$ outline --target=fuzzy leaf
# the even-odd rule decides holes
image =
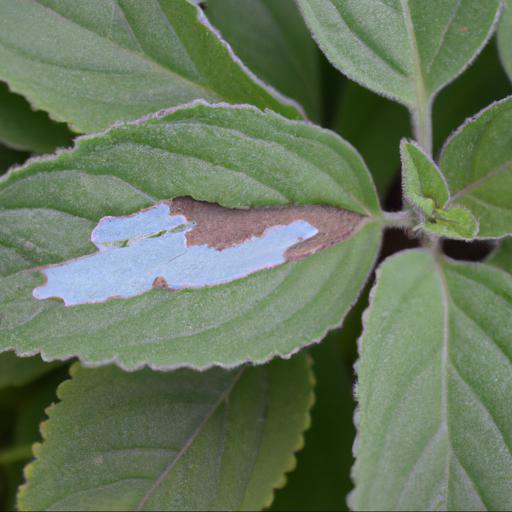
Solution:
[[[414,143],[403,140],[400,146],[401,154],[403,178],[403,192],[406,199],[414,206],[420,208],[428,217],[432,216],[435,210],[443,208],[449,198],[449,194],[446,183],[442,174],[437,166],[424,152],[419,146]]]
[[[0,82],[0,141],[11,148],[39,153],[45,153],[53,151],[58,147],[68,146],[71,142],[71,134],[65,125],[52,122],[44,112],[35,112],[24,98],[10,92],[5,84]]]
[[[505,0],[505,8],[500,23],[497,36],[498,46],[500,53],[501,61],[511,81],[512,79],[512,4],[511,0]]]
[[[289,121],[273,113],[262,113],[251,107],[227,108],[199,104],[78,140],[76,149],[51,158],[33,161],[0,182],[0,241],[10,253],[0,284],[0,351],[15,347],[19,353],[43,352],[46,359],[66,359],[75,355],[89,363],[99,364],[113,361],[130,370],[148,364],[156,368],[172,368],[185,365],[203,369],[215,363],[233,367],[247,361],[263,362],[276,355],[285,356],[323,337],[328,329],[339,324],[359,293],[374,262],[380,243],[381,221],[377,197],[368,172],[361,158],[348,144],[334,134],[306,123]],[[33,292],[45,283],[39,266],[55,264],[98,252],[92,241],[92,230],[104,216],[124,216],[180,195],[236,208],[294,204],[325,204],[359,213],[362,221],[349,239],[313,255],[218,286],[170,291],[156,288],[136,297],[65,307],[60,299],[34,299]]]
[[[272,93],[246,69],[212,28],[199,7],[188,0],[115,0],[111,3],[100,0],[82,0],[78,2],[62,2],[58,0],[28,0],[23,2],[0,2],[0,78],[8,83],[12,90],[26,96],[35,107],[48,111],[55,119],[70,123],[77,131],[88,132],[105,128],[115,121],[133,119],[152,112],[201,98],[213,101],[224,100],[234,103],[250,103],[262,108],[269,108],[295,118],[300,117],[298,110],[288,101]]]
[[[25,385],[57,367],[59,363],[46,363],[42,361],[40,357],[21,358],[10,352],[0,353],[0,388]]]
[[[447,181],[451,194],[450,204],[461,205],[467,208],[478,220],[480,225],[479,238],[501,237],[512,232],[512,203],[510,199],[512,192],[512,132],[509,128],[512,124],[512,96],[492,105],[469,120],[456,131],[443,148],[440,160],[440,167]]]
[[[500,0],[431,0],[427,2],[414,0],[298,0],[307,23],[319,45],[334,66],[353,80],[376,92],[389,97],[411,108],[427,103],[439,90],[458,75],[473,60],[492,33],[498,14]]]
[[[361,342],[358,369],[359,380],[357,394],[359,400],[357,458],[354,475],[356,486],[351,502],[354,510],[509,510],[512,506],[512,420],[510,414],[510,397],[512,393],[512,277],[488,265],[447,261],[436,262],[431,253],[415,249],[390,258],[380,268],[370,307],[366,314],[364,334]]]
[[[470,211],[463,207],[452,206],[444,210],[436,210],[433,218],[424,224],[423,228],[437,235],[449,238],[468,240],[472,240],[477,236],[479,229],[479,225],[477,219],[472,215]]]
[[[501,268],[512,274],[512,238],[507,238],[502,240],[497,248],[490,256],[487,261],[488,264]]]
[[[299,102],[313,119],[318,120],[320,116],[320,76],[319,53],[293,0],[208,0],[207,4],[206,15],[248,67],[258,76],[283,93]]]
[[[295,451],[303,446],[303,431],[309,426],[309,411],[313,397],[313,378],[306,356],[300,355],[289,361],[279,361],[263,367],[247,367],[230,372],[215,369],[202,373],[185,370],[169,373],[145,371],[128,374],[112,367],[92,370],[73,367],[71,380],[60,386],[58,393],[61,402],[49,410],[49,420],[41,427],[45,442],[34,450],[38,460],[26,469],[27,483],[19,494],[19,507],[25,510],[259,510],[271,503],[274,488],[283,481],[284,474],[293,467]]]

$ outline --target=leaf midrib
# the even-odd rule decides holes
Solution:
[[[221,393],[216,401],[200,423],[191,434],[176,456],[163,470],[153,485],[141,499],[134,510],[139,511],[144,510],[144,507],[148,501],[154,494],[175,466],[188,451],[191,447],[195,439],[200,435],[207,424],[219,407],[227,398],[231,393],[235,385],[238,383],[246,368],[244,366],[234,377],[232,381],[225,390]]]

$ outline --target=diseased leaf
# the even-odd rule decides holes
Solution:
[[[501,268],[512,274],[512,238],[504,238],[500,243],[496,250],[491,254],[487,261],[488,264]]]
[[[45,153],[53,151],[58,147],[68,146],[71,142],[71,134],[65,125],[53,122],[48,117],[46,113],[33,111],[25,99],[18,95],[11,93],[6,85],[0,82],[0,141],[11,148],[39,153]]]
[[[409,201],[411,205],[421,209],[428,217],[432,216],[435,210],[443,208],[449,198],[449,192],[444,178],[441,172],[437,166],[424,152],[418,145],[413,142],[408,142],[403,139],[400,146],[403,175],[403,190],[405,198]]]
[[[22,488],[19,497],[19,508],[29,510],[259,510],[271,503],[275,486],[283,481],[284,473],[293,467],[295,451],[302,447],[304,430],[309,424],[313,377],[306,356],[300,355],[288,361],[277,361],[261,367],[246,367],[230,372],[215,369],[202,373],[185,370],[168,373],[145,371],[129,374],[112,367],[92,370],[73,367],[71,380],[61,385],[58,392],[61,402],[49,410],[49,420],[43,426],[44,443],[35,448],[36,462],[26,468],[27,485]]]
[[[25,95],[35,107],[48,111],[55,119],[70,123],[77,131],[88,132],[105,128],[116,121],[133,119],[152,112],[201,98],[213,101],[225,100],[234,103],[250,103],[261,108],[269,108],[294,118],[300,117],[298,110],[287,100],[276,95],[246,69],[212,28],[198,6],[187,0],[115,0],[108,2],[101,0],[82,0],[78,2],[62,2],[58,0],[28,0],[23,2],[0,2],[0,79],[5,80],[13,91]]]
[[[449,203],[466,207],[478,219],[480,226],[478,238],[502,237],[512,232],[512,203],[510,199],[512,190],[512,121],[512,96],[490,106],[462,125],[447,142],[440,157],[440,167],[447,181],[451,194]]]
[[[44,363],[39,356],[27,358],[21,358],[10,352],[0,353],[0,388],[12,386],[19,386],[24,385],[32,381],[57,367],[59,363]]]
[[[408,111],[401,106],[381,96],[375,94],[353,82],[347,82],[343,88],[333,125],[334,129],[355,146],[364,158],[373,177],[381,197],[385,197],[395,177],[399,175],[400,164],[399,145],[402,138],[410,135],[410,123]]]
[[[277,355],[286,356],[323,337],[328,329],[339,324],[362,288],[379,249],[381,226],[379,204],[367,170],[358,154],[337,135],[305,123],[288,121],[272,112],[262,113],[251,107],[215,107],[200,103],[192,107],[174,110],[144,121],[128,124],[98,135],[80,138],[75,149],[49,159],[35,160],[0,181],[0,242],[9,253],[0,282],[0,302],[3,316],[0,325],[0,350],[15,348],[20,353],[42,352],[46,359],[65,359],[76,355],[86,363],[102,364],[112,361],[130,370],[147,364],[155,368],[173,368],[186,365],[201,368],[217,364],[233,367],[247,361],[263,362]],[[94,253],[108,239],[131,250],[162,239],[173,230],[146,223],[136,226],[141,214],[130,217],[134,222],[130,234],[91,238],[92,231],[105,216],[119,217],[111,226],[126,229],[126,216],[150,207],[153,212],[170,199],[185,196],[227,207],[252,208],[275,205],[300,220],[308,208],[339,211],[342,224],[334,224],[337,239],[314,237],[289,250],[282,265],[241,278],[258,268],[235,275],[236,268],[225,270],[230,274],[210,283],[220,285],[189,289],[191,282],[176,285],[183,290],[168,290],[176,281],[163,282],[166,274],[150,275],[151,290],[117,295],[131,298],[113,298],[107,293],[100,300],[93,289],[94,305],[78,300],[66,308],[60,299],[35,298],[44,287],[43,266],[54,265]],[[199,220],[190,232],[194,244],[216,246],[207,229],[211,220]],[[349,239],[328,247],[351,233],[340,229],[347,218],[358,220]],[[85,278],[79,290],[75,285],[69,293],[78,293],[92,284]],[[303,217],[316,225],[321,235],[328,233],[311,217]],[[197,259],[198,277],[206,284],[201,264]],[[231,212],[228,217],[247,218],[243,213]],[[142,275],[127,277],[129,287]],[[230,231],[212,230],[223,237]],[[303,207],[309,204],[330,205],[323,207]],[[262,215],[252,210],[245,215]],[[261,236],[253,230],[245,234]],[[298,258],[316,252],[303,260]]]
[[[246,65],[258,76],[281,92],[302,104],[311,118],[318,120],[320,116],[320,71],[318,51],[293,0],[208,0],[205,14],[228,42]]]
[[[430,103],[435,94],[444,86],[455,78],[476,56],[492,33],[497,19],[500,5],[499,0],[431,0],[427,2],[412,0],[298,0],[305,19],[319,45],[334,66],[353,80],[376,92],[392,98],[415,111],[420,132],[429,129],[423,125],[430,114]],[[430,133],[421,133],[420,139],[430,142]]]
[[[512,423],[510,415],[510,397],[512,393],[512,277],[502,271],[483,264],[457,263],[449,260],[436,262],[431,253],[415,249],[390,258],[380,268],[370,307],[365,316],[365,327],[360,349],[357,395],[359,399],[357,457],[354,474],[356,487],[350,501],[355,510],[507,510],[512,507],[510,484],[512,477]]]
[[[500,53],[501,61],[511,81],[512,79],[512,4],[510,0],[504,0],[505,4],[505,8],[500,23],[497,36],[498,45]]]

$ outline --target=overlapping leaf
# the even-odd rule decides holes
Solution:
[[[223,100],[235,103],[249,103],[262,108],[267,107],[292,117],[300,117],[298,110],[287,101],[271,92],[245,68],[211,27],[199,7],[189,0],[115,0],[108,2],[101,0],[82,0],[78,2],[61,2],[57,0],[29,0],[22,2],[0,2],[0,78],[8,83],[12,90],[26,96],[35,107],[48,111],[56,119],[70,123],[78,131],[89,132],[107,127],[116,121],[130,119],[199,98],[216,101]]]
[[[365,329],[360,348],[358,395],[359,400],[357,458],[354,474],[356,486],[351,505],[357,510],[509,510],[512,506],[510,483],[512,476],[512,424],[509,404],[512,391],[512,277],[504,272],[484,264],[438,261],[426,251],[409,251],[388,259],[380,269],[370,308],[366,314]]]
[[[44,443],[35,450],[37,460],[26,469],[27,485],[20,491],[19,508],[26,510],[257,510],[271,504],[274,486],[282,483],[285,472],[293,468],[293,452],[301,447],[303,430],[309,425],[309,409],[312,403],[312,376],[306,355],[299,355],[291,360],[274,362],[262,367],[247,367],[229,372],[215,369],[202,373],[185,370],[167,373],[144,371],[128,374],[112,367],[90,370],[73,367],[72,380],[63,384],[58,391],[61,402],[49,410],[49,420],[43,427]]]
[[[208,0],[205,13],[215,27],[219,29],[222,35],[230,44],[243,61],[255,74],[280,91],[301,104],[312,119],[318,120],[320,113],[320,78],[319,53],[293,0]]]
[[[512,203],[510,199],[512,187],[512,124],[512,98],[509,97],[488,107],[457,130],[444,147],[440,159],[440,167],[447,181],[451,194],[449,203],[465,207],[479,220],[479,238],[502,237],[512,232]]]
[[[380,241],[379,205],[365,164],[350,146],[334,134],[305,123],[288,121],[272,113],[262,113],[253,108],[226,108],[198,104],[190,108],[180,109],[141,122],[125,125],[96,136],[81,138],[73,151],[60,153],[57,157],[32,162],[0,182],[0,241],[6,254],[0,289],[0,302],[3,315],[0,324],[0,349],[14,348],[21,353],[40,351],[46,359],[78,357],[95,365],[113,360],[127,369],[147,364],[163,369],[186,365],[203,368],[215,364],[234,366],[246,361],[263,362],[276,355],[289,355],[305,345],[322,338],[328,328],[339,324],[358,294],[374,262]],[[181,291],[155,289],[131,299],[113,299],[103,303],[66,307],[58,300],[36,300],[31,293],[45,281],[37,267],[92,253],[91,230],[106,215],[127,215],[164,199],[188,195],[196,199],[239,208],[289,204],[328,204],[360,213],[367,219],[350,239],[307,258],[285,264],[224,285]]]
[[[512,238],[506,238],[501,241],[499,245],[496,249],[490,256],[487,261],[488,264],[501,268],[512,274]]]

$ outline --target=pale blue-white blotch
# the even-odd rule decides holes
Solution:
[[[289,259],[298,259],[340,240],[350,234],[360,219],[359,215],[330,207],[315,206],[254,209],[242,212],[181,197],[176,203],[163,202],[131,215],[102,218],[91,234],[91,240],[99,252],[42,269],[47,283],[34,289],[33,296],[38,299],[60,298],[68,306],[102,302],[112,298],[127,298],[137,296],[156,287],[177,290],[219,285],[245,277],[255,272],[285,263]],[[318,226],[324,228],[316,243],[295,255],[287,253],[292,248],[320,234]]]

